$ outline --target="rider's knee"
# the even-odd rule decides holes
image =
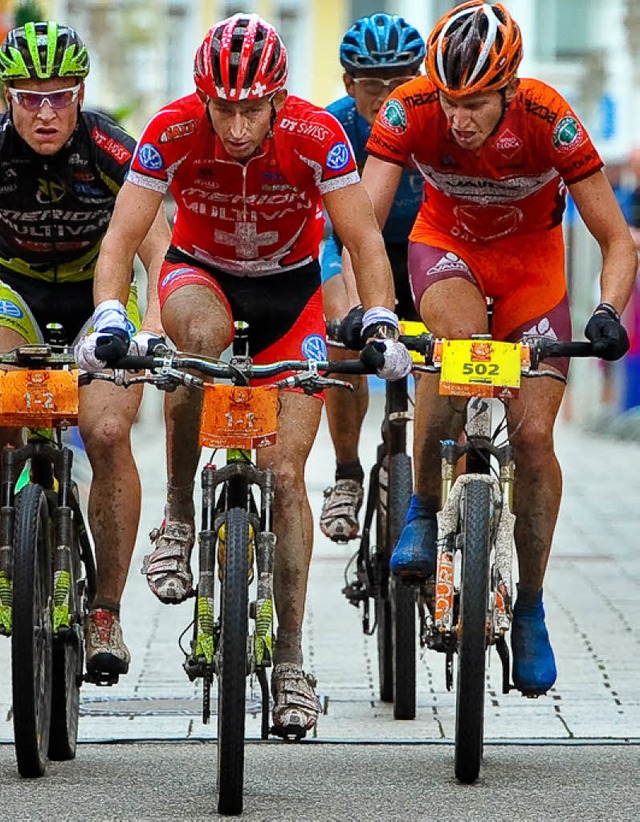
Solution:
[[[218,356],[226,346],[226,341],[221,338],[220,331],[214,328],[209,317],[195,315],[189,319],[189,323],[184,323],[173,339],[178,349],[188,351],[197,355]]]
[[[124,447],[130,449],[130,434],[132,422],[129,418],[121,414],[110,414],[106,413],[98,420],[94,420],[91,425],[81,425],[81,434],[87,453],[102,452],[108,453],[117,451]]]

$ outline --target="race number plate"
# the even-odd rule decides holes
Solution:
[[[426,326],[420,321],[399,320],[399,325],[400,335],[415,336],[428,333]],[[420,364],[424,364],[425,359],[423,355],[416,351],[410,350],[409,352],[413,362]]]
[[[220,448],[254,449],[269,446],[275,443],[277,427],[278,399],[278,389],[273,386],[245,387],[217,384],[205,384],[204,397],[200,428],[200,444],[207,447]]]
[[[523,345],[516,343],[500,342],[491,340],[444,340],[441,347],[442,362],[440,380],[440,394],[467,397],[476,396],[487,397],[514,398],[518,396],[521,377]]]
[[[78,417],[78,371],[42,370],[16,370],[0,372],[0,425],[16,427],[66,427],[76,425]]]

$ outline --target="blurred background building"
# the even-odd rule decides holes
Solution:
[[[192,60],[197,46],[213,23],[238,11],[257,12],[278,26],[290,53],[290,91],[324,106],[343,93],[337,50],[344,31],[356,18],[380,11],[403,15],[426,36],[439,16],[457,3],[447,0],[289,0],[69,0],[0,0],[0,29],[12,27],[17,16],[40,11],[40,18],[52,18],[76,27],[86,41],[92,57],[92,70],[88,79],[85,105],[116,113],[135,136],[149,117],[162,104],[192,91]],[[640,143],[640,0],[504,0],[523,30],[525,53],[520,76],[537,76],[557,88],[577,110],[598,146],[623,205],[627,205],[637,181],[627,161],[633,148]],[[627,315],[634,336],[632,353],[623,364],[604,370],[586,362],[574,364],[574,414],[582,418],[591,414],[594,389],[605,405],[616,414],[640,402],[640,294]],[[582,329],[596,298],[599,251],[570,208],[566,222],[570,284],[576,333]]]

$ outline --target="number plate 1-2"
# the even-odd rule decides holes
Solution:
[[[18,427],[66,427],[78,424],[78,372],[63,370],[14,370],[0,373],[0,425]]]
[[[519,393],[522,366],[521,357],[522,346],[518,343],[499,342],[486,340],[446,340],[442,342],[442,362],[440,380],[440,394],[472,397],[472,396],[516,398]]]
[[[268,446],[274,444],[276,439],[278,404],[278,389],[273,386],[246,387],[221,384],[207,384],[205,387],[200,429],[200,444],[207,447],[222,448],[254,449]]]

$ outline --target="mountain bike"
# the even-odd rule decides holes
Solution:
[[[237,322],[232,357],[228,363],[166,349],[163,354],[147,357],[125,357],[116,364],[118,369],[149,369],[145,375],[116,377],[123,386],[146,381],[168,391],[180,384],[204,390],[199,444],[226,452],[226,463],[219,467],[210,459],[201,471],[202,504],[198,570],[194,614],[190,647],[185,653],[184,668],[190,680],[203,679],[203,722],[208,723],[211,712],[210,695],[214,677],[217,681],[217,780],[219,813],[229,815],[242,813],[243,799],[246,677],[256,678],[261,694],[261,739],[276,731],[269,724],[270,698],[266,671],[272,664],[273,634],[273,565],[277,538],[272,529],[272,508],[276,489],[272,470],[257,468],[254,451],[276,442],[279,389],[300,387],[308,393],[317,393],[326,387],[345,384],[323,375],[330,370],[364,370],[359,360],[337,365],[323,361],[285,361],[267,365],[254,365],[248,355],[248,326]],[[284,372],[297,372],[261,386],[249,386],[250,378],[274,378]],[[205,382],[203,377],[229,380],[231,384]]]
[[[72,472],[73,453],[62,441],[62,430],[77,424],[79,379],[72,353],[60,346],[44,345],[24,345],[11,352],[0,354],[0,365],[16,370],[0,371],[0,425],[27,429],[26,443],[19,447],[7,446],[2,450],[0,529],[0,633],[12,638],[13,723],[18,771],[24,778],[44,775],[47,759],[64,760],[75,758],[78,729],[79,691],[83,678],[84,650],[83,622],[96,587],[95,562]]]
[[[362,628],[365,635],[377,634],[379,692],[381,701],[393,703],[394,719],[414,719],[416,714],[416,590],[398,582],[389,572],[389,559],[404,525],[413,487],[411,455],[407,452],[407,426],[411,418],[408,378],[385,382],[385,409],[381,427],[381,441],[377,447],[376,460],[370,471],[363,523],[358,550],[350,559],[345,569],[345,584],[342,591],[348,601],[358,609],[362,604]],[[426,330],[421,323],[404,321],[400,323],[402,332],[416,334]],[[339,321],[332,320],[327,325],[328,334],[335,340]],[[373,605],[373,621],[370,613]]]
[[[509,650],[505,639],[512,620],[512,575],[515,517],[512,511],[512,493],[515,476],[514,456],[506,428],[506,407],[502,421],[495,427],[492,422],[492,405],[517,398],[522,375],[535,375],[542,361],[551,357],[594,356],[590,342],[558,342],[541,337],[518,343],[496,342],[487,334],[467,340],[438,340],[428,334],[401,338],[404,343],[424,356],[426,370],[439,373],[439,390],[442,395],[467,399],[464,438],[444,440],[441,445],[441,508],[439,512],[436,577],[419,587],[420,645],[445,654],[445,680],[448,691],[454,687],[454,659],[457,655],[455,749],[455,775],[460,782],[472,784],[479,776],[483,749],[486,652],[494,645],[501,661],[503,693],[511,691]]]

